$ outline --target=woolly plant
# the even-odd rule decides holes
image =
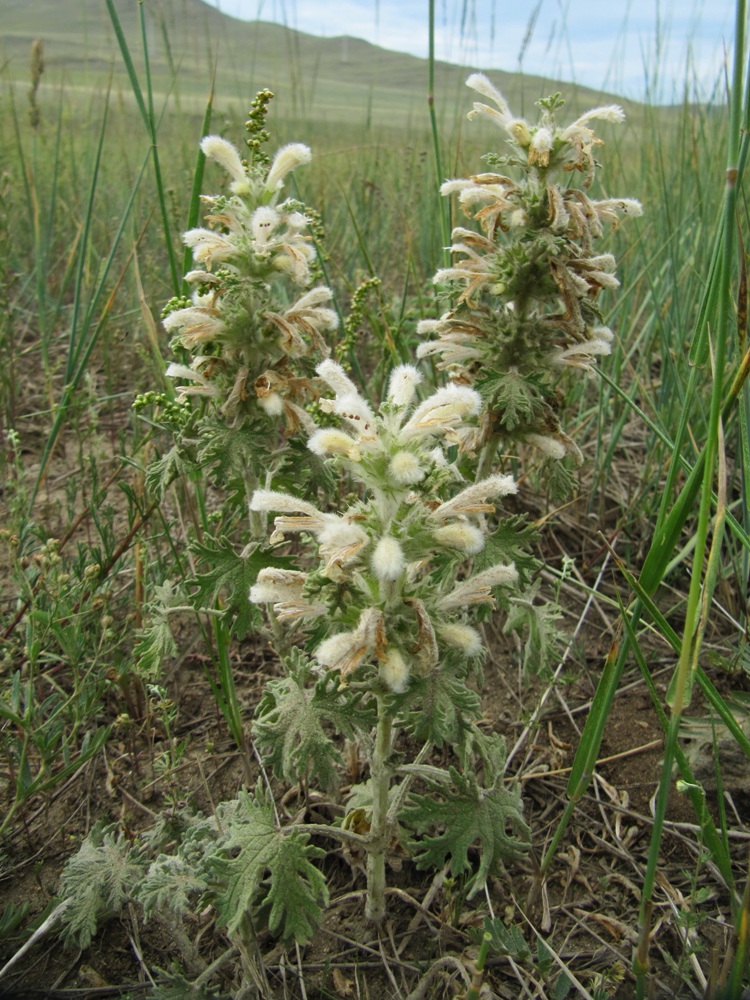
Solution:
[[[564,103],[558,94],[536,103],[541,112],[537,125],[513,116],[503,95],[481,74],[473,74],[466,83],[495,106],[476,101],[469,118],[488,118],[505,133],[506,152],[486,155],[487,172],[445,182],[441,189],[445,196],[456,194],[461,211],[480,223],[481,233],[458,226],[453,231],[454,266],[437,271],[434,279],[456,303],[438,319],[421,321],[418,332],[433,339],[418,346],[417,357],[437,359],[437,367],[452,379],[476,386],[485,403],[475,445],[482,451],[482,471],[494,464],[500,442],[527,441],[555,460],[572,453],[580,462],[580,449],[561,425],[558,413],[560,398],[556,383],[562,370],[590,371],[597,357],[610,353],[614,334],[603,322],[597,298],[603,290],[617,288],[615,256],[595,250],[597,241],[624,218],[641,215],[641,204],[629,198],[592,199],[588,193],[595,176],[595,149],[602,144],[590,125],[595,119],[619,124],[625,115],[616,104],[592,109],[564,127],[556,122]]]

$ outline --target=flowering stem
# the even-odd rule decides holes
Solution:
[[[367,850],[367,890],[366,917],[376,923],[382,922],[385,916],[385,861],[389,834],[388,811],[388,796],[391,772],[388,762],[391,753],[392,731],[392,721],[382,695],[377,695],[378,721],[375,743],[370,763],[373,804],[372,809],[370,840]]]

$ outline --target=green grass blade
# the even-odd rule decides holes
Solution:
[[[732,901],[736,903],[734,892],[735,884],[731,859],[727,846],[718,833],[712,817],[706,805],[705,794],[696,782],[686,757],[678,742],[674,748],[676,761],[699,822],[703,839],[720,871],[730,893]],[[653,681],[651,673],[639,643],[628,611],[620,604],[622,620],[633,654],[651,698],[653,706],[665,737],[669,728],[669,720],[662,706],[660,696]]]
[[[158,145],[158,132],[157,123],[154,107],[153,92],[144,5],[140,2],[139,9],[141,35],[145,64],[146,82],[148,105],[148,117],[147,126],[149,131],[158,199],[161,216],[165,245],[167,252],[174,294],[178,296],[181,285],[181,277],[178,273],[177,261],[172,239],[166,196],[160,163]]]
[[[199,148],[193,175],[186,230],[189,230],[196,227],[200,213],[200,200],[203,184],[206,158],[204,152]],[[210,91],[201,127],[201,138],[209,134],[213,110],[214,90],[214,80]],[[192,250],[186,246],[183,254],[182,269],[183,275],[191,269],[192,261]],[[184,295],[188,295],[191,290],[190,284],[183,281],[182,288]]]
[[[147,107],[126,38],[113,0],[106,0],[107,8],[124,62],[135,100],[151,141],[151,153],[153,160],[158,199],[174,294],[178,296],[181,284],[177,269],[176,255],[172,244],[166,199],[158,152],[156,119],[154,111],[153,98],[145,19],[144,5],[139,3],[139,15],[146,70],[148,103]]]
[[[79,333],[78,329],[83,291],[81,278],[83,265],[79,265],[79,279],[77,279],[66,372],[69,373],[55,412],[53,423],[42,451],[39,471],[30,494],[30,506],[34,502],[46,472],[46,468],[66,419],[69,405],[86,369],[87,364],[105,324],[106,312],[91,329],[97,306],[102,296],[123,234],[131,214],[136,195],[151,154],[147,154],[140,171],[132,187],[108,256],[98,280]],[[93,206],[94,177],[84,229],[88,233]],[[87,237],[81,240],[79,251],[81,259],[85,256]],[[95,168],[95,176],[98,169],[98,163]]]
[[[443,267],[449,266],[451,257],[449,249],[451,242],[450,209],[450,202],[440,195],[440,188],[446,178],[443,171],[440,141],[435,105],[435,0],[429,0],[429,42],[428,65],[428,105],[431,129],[436,178],[436,189],[443,250]]]
[[[109,14],[130,82],[132,91],[142,118],[147,128],[149,128],[149,118],[139,81],[124,32],[113,0],[105,0]]]

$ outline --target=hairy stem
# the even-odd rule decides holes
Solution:
[[[369,920],[378,923],[385,918],[385,864],[389,835],[388,810],[388,793],[392,772],[388,764],[391,751],[392,723],[383,695],[378,695],[378,722],[375,742],[370,762],[372,794],[373,798],[370,840],[367,850],[367,892],[366,915]]]

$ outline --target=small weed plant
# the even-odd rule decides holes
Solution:
[[[180,476],[200,477],[220,493],[220,507],[206,514],[194,554],[204,568],[182,595],[166,580],[141,631],[134,668],[145,684],[157,684],[160,661],[174,649],[169,612],[187,603],[214,626],[217,643],[262,630],[275,651],[280,674],[268,683],[249,728],[236,699],[230,668],[222,673],[220,701],[237,744],[247,752],[247,727],[264,766],[256,783],[206,817],[177,810],[133,842],[112,829],[95,829],[63,872],[61,914],[66,939],[86,947],[101,919],[131,902],[169,931],[182,956],[169,988],[199,992],[238,953],[247,990],[257,974],[253,953],[264,927],[288,942],[309,942],[329,900],[323,843],[335,842],[365,878],[364,913],[376,925],[386,918],[390,867],[410,858],[417,867],[461,877],[469,900],[530,848],[519,786],[507,774],[504,736],[487,728],[480,693],[487,652],[483,626],[501,612],[505,629],[521,635],[525,670],[544,669],[559,637],[557,608],[540,600],[533,526],[519,509],[524,494],[507,466],[543,459],[542,474],[557,497],[565,491],[580,451],[559,416],[566,372],[588,373],[614,340],[599,311],[599,293],[617,287],[614,256],[596,249],[600,236],[641,209],[636,200],[590,197],[598,145],[593,122],[623,120],[619,106],[599,107],[562,126],[560,95],[541,101],[535,124],[512,115],[502,94],[481,74],[467,81],[480,97],[469,117],[488,117],[501,131],[501,151],[487,154],[484,171],[443,185],[468,220],[453,230],[452,265],[434,275],[443,313],[418,324],[420,368],[406,361],[381,369],[364,344],[353,374],[332,293],[321,277],[320,230],[315,212],[285,192],[291,173],[312,158],[307,146],[293,143],[266,157],[268,92],[259,93],[249,118],[246,159],[223,137],[206,136],[200,149],[227,174],[227,192],[204,199],[206,223],[183,234],[196,265],[184,276],[188,294],[170,300],[162,320],[178,358],[166,368],[177,395],[145,393],[135,406],[170,434],[172,445],[148,470],[148,483],[158,497]],[[202,950],[199,914],[213,914],[230,939],[229,951],[213,963]],[[296,786],[303,805],[294,822],[281,822],[274,781]],[[345,753],[359,777],[342,787]],[[321,819],[321,793],[333,806],[330,823]],[[479,996],[481,974],[469,989]]]

